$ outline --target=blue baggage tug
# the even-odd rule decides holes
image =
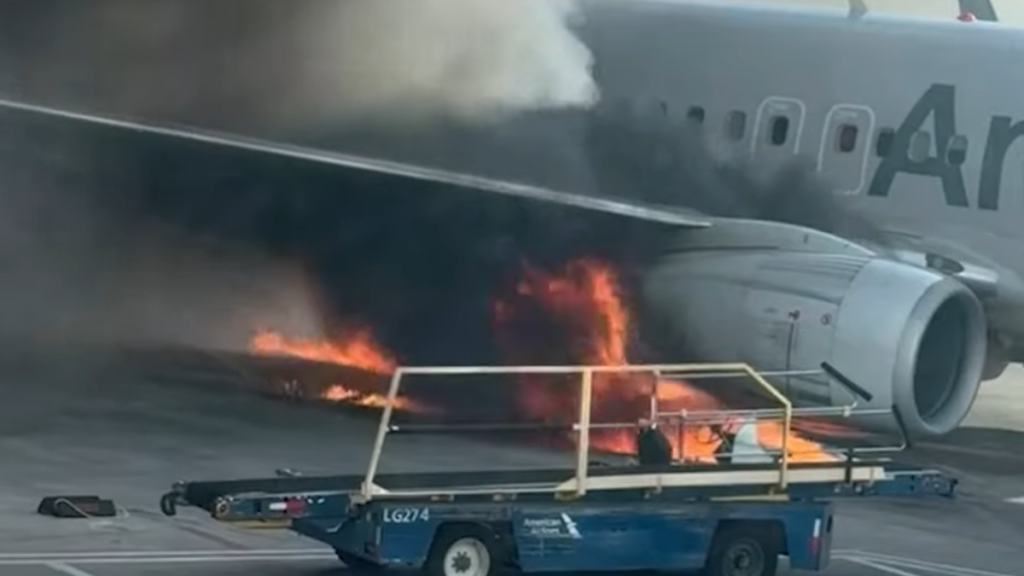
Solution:
[[[792,463],[787,436],[793,416],[864,414],[854,410],[857,402],[838,408],[793,409],[789,401],[748,365],[738,364],[615,367],[401,368],[394,375],[366,474],[357,476],[308,477],[285,472],[272,479],[180,482],[160,500],[163,512],[173,517],[179,504],[200,507],[221,521],[245,525],[281,526],[329,545],[348,566],[366,571],[387,568],[419,569],[431,576],[490,576],[507,568],[525,572],[562,572],[646,570],[675,571],[703,570],[708,576],[773,576],[780,556],[787,556],[792,569],[821,570],[828,566],[833,528],[832,498],[879,496],[955,496],[956,481],[938,472],[900,466],[878,456],[885,449],[874,448],[834,453],[835,461],[822,463]],[[384,442],[389,433],[457,431],[465,426],[392,426],[392,407],[403,378],[419,375],[478,375],[482,373],[581,374],[579,421],[571,427],[578,439],[575,470],[546,470],[377,474]],[[783,422],[782,449],[774,452],[743,440],[742,430],[716,464],[679,462],[641,454],[639,464],[595,466],[588,459],[593,374],[612,371],[648,372],[660,377],[747,376],[779,402],[780,409],[661,414],[653,397],[651,420],[660,424],[641,433],[656,436],[665,428],[739,420],[751,425],[772,417]],[[822,369],[854,394],[870,401],[870,395],[825,364]],[[638,424],[600,424],[601,428],[635,426]]]

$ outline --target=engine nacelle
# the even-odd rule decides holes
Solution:
[[[864,253],[807,252],[737,247],[724,250],[686,248],[663,257],[644,278],[645,306],[670,343],[709,361],[747,361],[761,371],[814,369],[827,362],[875,395],[871,403],[860,402],[862,407],[883,408],[898,406],[912,437],[946,434],[958,426],[973,405],[986,361],[986,320],[979,300],[964,284],[937,272]],[[786,377],[773,382],[798,403],[826,405],[849,404],[850,393],[823,376]],[[896,426],[893,419],[873,417],[857,423],[870,429],[890,431]]]

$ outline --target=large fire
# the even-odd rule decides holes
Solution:
[[[522,279],[511,293],[498,299],[493,306],[499,348],[512,364],[548,365],[553,364],[627,366],[632,322],[615,273],[609,266],[597,261],[586,259],[569,262],[561,271],[547,272],[525,265]],[[719,399],[680,380],[664,379],[655,382],[653,374],[612,372],[594,376],[592,421],[596,423],[632,420],[650,411],[651,392],[657,386],[658,412],[724,409]],[[395,357],[374,341],[369,331],[362,329],[332,343],[307,340],[290,340],[274,332],[262,331],[252,339],[252,350],[261,354],[284,355],[357,368],[380,374],[389,374],[397,365]],[[532,420],[564,419],[567,414],[575,415],[577,400],[564,378],[530,376],[522,379],[516,396],[519,410]],[[711,462],[722,441],[709,427],[692,425],[678,430],[665,430],[679,459]],[[598,429],[591,433],[593,448],[618,453],[634,452],[634,430],[624,429]],[[327,387],[320,396],[325,400],[381,406],[385,398],[377,392],[357,390],[340,382]],[[793,461],[818,461],[835,459],[814,442],[790,433],[789,450]],[[768,450],[780,450],[784,426],[778,421],[757,421],[758,442]],[[398,409],[417,410],[421,407],[404,397],[397,404]]]

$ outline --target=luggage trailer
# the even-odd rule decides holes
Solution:
[[[690,364],[616,367],[403,367],[394,372],[365,475],[305,477],[286,470],[266,479],[179,482],[160,499],[161,511],[173,517],[179,505],[201,507],[216,520],[248,527],[282,527],[329,545],[347,566],[361,570],[400,568],[423,570],[430,576],[488,576],[510,569],[522,572],[671,571],[702,570],[710,576],[773,576],[780,556],[787,556],[791,568],[819,571],[829,564],[834,512],[830,500],[838,497],[909,496],[955,497],[957,481],[938,471],[902,466],[880,455],[907,447],[907,439],[898,410],[857,410],[857,397],[870,401],[870,394],[824,363],[821,371],[758,373],[746,364]],[[392,425],[394,404],[403,380],[415,376],[459,376],[486,374],[579,375],[578,421],[563,428],[576,436],[575,469],[377,474],[382,452],[388,434],[502,430],[503,425]],[[652,374],[651,417],[662,430],[737,421],[752,425],[771,418],[782,423],[781,445],[777,451],[735,444],[714,463],[685,461],[684,455],[670,464],[597,465],[589,461],[591,429],[637,427],[637,423],[590,423],[594,375],[612,372]],[[793,416],[855,416],[869,413],[892,414],[904,434],[900,446],[851,448],[829,453],[830,462],[795,462],[788,443]],[[779,404],[779,409],[659,413],[656,382],[662,378],[695,378],[746,376]],[[797,409],[766,378],[829,377],[851,393],[852,403],[842,407]]]

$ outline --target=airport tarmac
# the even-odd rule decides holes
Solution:
[[[157,509],[158,498],[175,480],[271,475],[276,468],[291,468],[313,473],[362,471],[375,423],[344,412],[271,401],[228,386],[173,386],[113,373],[102,362],[50,365],[27,362],[9,369],[0,416],[0,574],[7,576],[171,576],[187,570],[194,576],[296,576],[331,573],[344,569],[328,550],[284,531],[245,531],[217,524],[199,511],[184,510],[175,518],[164,517]],[[1024,452],[1017,450],[1024,435],[1024,384],[1024,371],[1015,366],[999,381],[986,384],[968,426],[940,442],[919,446],[907,457],[949,470],[961,477],[963,497],[950,501],[849,501],[840,503],[830,576],[1019,576],[1024,573],[1024,485]],[[390,446],[390,470],[470,469],[482,466],[540,466],[565,462],[566,456],[525,447],[495,446],[462,439],[398,436]],[[120,507],[119,517],[109,519],[52,519],[34,513],[40,497],[53,494],[95,494],[114,499]]]

